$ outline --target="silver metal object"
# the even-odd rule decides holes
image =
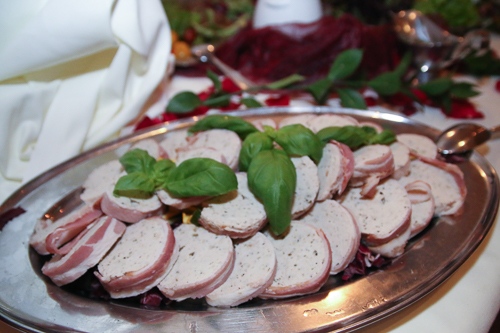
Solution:
[[[440,135],[436,141],[440,154],[444,155],[463,154],[467,154],[473,149],[491,139],[496,139],[500,138],[500,126],[498,126],[488,129],[480,125],[472,123],[462,123],[451,127],[444,131]]]
[[[435,77],[437,71],[446,67],[463,58],[473,50],[486,51],[489,47],[489,32],[482,30],[475,30],[471,31],[464,36],[457,36],[440,27],[427,16],[416,10],[408,10],[393,14],[394,28],[399,39],[410,46],[413,56],[414,63],[419,70],[418,77],[420,83],[425,83]]]
[[[74,294],[56,286],[39,271],[44,260],[30,249],[28,241],[37,219],[57,202],[77,189],[95,167],[117,158],[127,145],[146,138],[161,140],[166,132],[182,130],[196,121],[191,119],[167,123],[112,142],[85,153],[52,169],[25,185],[0,206],[0,213],[20,205],[26,212],[8,223],[0,234],[0,315],[2,319],[26,331],[35,332],[222,332],[349,332],[397,312],[428,294],[449,277],[460,267],[479,245],[493,224],[499,202],[499,183],[495,171],[483,157],[474,153],[470,161],[458,165],[465,175],[466,186],[472,195],[467,196],[463,214],[459,216],[436,218],[428,229],[409,243],[403,255],[391,261],[387,266],[351,282],[345,282],[335,275],[315,294],[282,300],[264,300],[256,299],[235,308],[225,309],[210,307],[202,300],[189,300],[171,303],[159,310],[145,309],[124,300],[98,301]],[[436,139],[439,131],[395,113],[325,107],[287,107],[283,108],[266,108],[230,113],[251,120],[270,118],[279,121],[289,116],[307,113],[337,113],[351,115],[359,120],[375,122],[398,133],[417,133]]]

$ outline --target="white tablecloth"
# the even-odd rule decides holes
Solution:
[[[432,293],[401,311],[391,316],[360,330],[359,333],[378,333],[382,332],[411,333],[433,332],[440,333],[479,333],[488,331],[500,307],[500,228],[498,218],[488,235],[479,247],[467,261],[445,282]],[[488,126],[500,124],[500,113],[497,109],[500,104],[500,93],[495,90],[495,78],[488,78],[477,82],[480,88],[481,95],[473,99],[479,110],[485,114],[485,118],[475,122]],[[440,129],[444,129],[463,120],[448,119],[439,110],[427,108],[424,112],[416,114],[412,118]],[[208,79],[192,79],[175,77],[171,83],[167,92],[167,96],[171,96],[177,92],[186,89],[200,91],[211,83]],[[479,153],[485,156],[496,170],[500,170],[500,140],[489,142],[478,149]],[[12,333],[18,331],[0,322],[0,332]],[[500,51],[500,39],[495,37],[493,41],[494,47]],[[155,116],[157,111],[151,111],[149,116]]]

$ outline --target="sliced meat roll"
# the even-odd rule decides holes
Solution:
[[[310,127],[309,122],[316,117],[316,115],[310,114],[302,114],[304,115],[300,115],[288,117],[280,121],[279,125],[279,129],[280,128],[287,126],[287,125],[300,124],[304,125],[306,127]]]
[[[238,165],[239,154],[242,144],[241,140],[235,132],[223,129],[214,129],[200,132],[199,132],[187,138],[189,147],[188,149],[193,148],[208,147],[220,151],[224,157],[227,165],[233,169],[236,169]]]
[[[235,265],[231,274],[224,284],[206,296],[206,300],[209,305],[223,307],[236,306],[258,296],[271,285],[275,277],[277,266],[275,251],[273,246],[269,239],[260,232],[249,238],[235,243]]]
[[[324,146],[322,159],[318,165],[318,174],[320,181],[320,185],[317,198],[318,201],[323,201],[332,197],[337,194],[342,194],[346,187],[353,173],[354,167],[354,156],[349,147],[336,141],[331,141]]]
[[[178,251],[172,229],[167,221],[158,217],[152,217],[141,221],[128,227],[120,240],[116,245],[104,258],[99,264],[95,273],[103,286],[110,294],[112,298],[121,298],[135,296],[147,291],[159,284],[166,276],[177,259]]]
[[[168,154],[165,151],[157,141],[153,139],[144,139],[132,145],[129,149],[130,150],[137,149],[141,149],[147,152],[151,156],[157,160],[161,158],[165,159],[169,158]]]
[[[126,228],[125,224],[115,219],[106,216],[102,217],[86,230],[85,233],[66,255],[54,255],[52,259],[44,264],[41,271],[52,280],[58,286],[64,285],[74,281],[84,274],[90,268],[96,265],[104,256],[124,232]]]
[[[361,122],[359,123],[359,127],[370,127],[375,129],[377,133],[379,133],[383,132],[383,128],[380,125],[373,122],[365,121],[367,122]]]
[[[297,177],[296,187],[292,209],[292,216],[295,218],[301,215],[311,208],[314,204],[317,196],[320,184],[319,183],[318,171],[317,167],[309,157],[303,155],[303,157],[291,159],[296,169]]]
[[[276,123],[273,119],[269,118],[262,118],[264,119],[259,119],[251,122],[259,131],[264,131],[264,126],[267,126],[277,129],[278,127]]]
[[[222,152],[213,148],[207,147],[199,147],[197,148],[188,147],[184,148],[177,149],[177,158],[175,162],[177,166],[184,161],[188,159],[195,158],[210,158],[224,164],[227,164],[226,158]]]
[[[360,229],[364,243],[369,246],[377,246],[385,244],[394,239],[402,235],[410,227],[411,209],[411,203],[406,190],[399,182],[393,179],[389,179],[379,184],[376,188],[376,193],[373,198],[363,198],[360,188],[351,188],[345,192],[340,201],[353,215]]]
[[[465,185],[463,173],[456,165],[447,163],[432,159],[426,159],[421,156],[420,160],[413,160],[411,163],[410,174],[406,177],[401,178],[399,181],[405,186],[415,181],[420,180],[430,185],[435,202],[435,215],[451,215],[459,213],[465,199],[467,191]]]
[[[392,152],[389,146],[377,144],[362,147],[354,152],[354,169],[350,184],[352,186],[361,186],[365,184],[373,185],[373,179],[377,179],[375,186],[378,181],[391,175],[394,171],[394,161]],[[365,189],[363,195],[371,191]]]
[[[333,200],[328,200],[316,204],[311,211],[299,221],[315,226],[323,231],[330,244],[332,255],[332,262],[330,274],[336,274],[344,270],[354,258],[358,250],[360,244],[361,234],[357,224],[350,212],[340,204]]]
[[[179,256],[168,275],[161,282],[158,286],[159,290],[168,298],[177,301],[181,301],[187,298],[199,298],[204,297],[225,282],[233,270],[234,264],[234,249],[233,244],[230,238],[225,236],[216,235],[192,224],[182,224],[174,230],[175,239],[179,247]]]
[[[200,196],[184,198],[176,198],[171,196],[167,191],[163,190],[157,191],[157,195],[161,202],[166,205],[173,207],[180,210],[183,210],[190,207],[198,205],[205,201],[211,197],[205,196]]]
[[[114,160],[100,166],[92,171],[84,182],[82,186],[84,190],[80,197],[82,201],[88,204],[93,204],[97,201],[101,200],[106,191],[110,188],[113,187],[121,176],[123,168],[119,160]]]
[[[397,180],[403,177],[408,175],[410,171],[410,152],[409,148],[405,145],[399,142],[393,142],[390,146],[394,160],[395,169],[391,177]]]
[[[405,186],[412,204],[411,225],[411,233],[410,238],[416,235],[426,228],[432,219],[435,211],[435,203],[430,185],[422,181],[415,181]]]
[[[324,233],[318,228],[306,223],[293,221],[287,234],[281,238],[274,237],[268,230],[264,233],[271,241],[275,249],[277,260],[277,271],[273,282],[259,297],[276,299],[302,295],[313,293],[319,290],[326,282],[329,276],[332,260],[332,255],[329,243]]]
[[[405,248],[407,243],[410,238],[411,234],[411,228],[407,228],[407,230],[403,233],[397,237],[386,243],[378,246],[368,246],[371,252],[390,258],[393,258],[399,256],[404,253]]]
[[[148,199],[140,199],[125,197],[115,197],[113,194],[113,190],[111,187],[104,195],[101,202],[101,208],[104,213],[121,221],[131,223],[135,223],[151,216],[159,215],[163,209],[163,205],[159,198],[155,195]]]
[[[419,134],[406,133],[402,134],[398,134],[396,137],[398,142],[400,142],[407,146],[413,154],[421,156],[428,158],[435,159],[438,152],[436,144],[429,138]]]
[[[249,237],[257,233],[264,225],[267,221],[267,217],[263,205],[253,194],[248,188],[247,181],[247,174],[240,172],[236,174],[238,182],[238,190],[212,199],[206,202],[207,206],[202,209],[199,221],[206,229],[216,234],[226,235],[232,238],[244,238]]]
[[[317,116],[309,121],[309,126],[313,132],[318,133],[321,129],[329,127],[359,126],[359,122],[355,119],[349,116],[344,115],[326,114]]]
[[[51,253],[66,254],[70,249],[69,245],[60,249],[61,246],[71,240],[81,232],[96,219],[102,215],[98,202],[91,205],[85,205],[79,208],[67,215],[53,222],[49,219],[41,219],[37,221],[34,232],[30,238],[30,244],[39,254],[44,255]]]
[[[187,139],[188,135],[187,128],[183,130],[179,130],[171,132],[167,132],[164,139],[160,143],[161,148],[165,151],[169,159],[175,161],[177,158],[177,149],[187,146]]]

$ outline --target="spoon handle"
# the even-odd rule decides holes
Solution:
[[[500,125],[498,125],[490,129],[491,137],[491,139],[499,139],[500,137]]]

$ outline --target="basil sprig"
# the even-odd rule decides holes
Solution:
[[[271,138],[267,134],[260,132],[255,132],[248,135],[244,141],[243,141],[239,156],[239,170],[244,172],[248,170],[250,163],[255,156],[262,151],[267,150],[273,149],[273,142]]]
[[[272,232],[279,235],[286,231],[291,222],[291,214],[296,184],[296,170],[289,156],[283,150],[274,149],[261,151],[254,157],[249,166],[247,175],[249,188],[254,195],[262,201],[267,215]]]
[[[252,124],[239,117],[232,116],[226,115],[209,115],[196,122],[188,131],[191,133],[213,129],[227,129],[235,132],[240,138],[245,139],[247,135],[258,131],[258,129]]]
[[[237,181],[236,176],[233,171],[226,165],[211,159],[205,158],[193,158],[185,161],[178,166],[170,160],[165,159],[157,161],[145,151],[140,149],[135,149],[124,154],[120,159],[121,164],[123,165],[127,174],[121,177],[116,184],[113,193],[116,196],[124,196],[132,198],[145,199],[149,198],[159,189],[164,189],[170,193],[173,197],[179,198],[197,196],[212,196],[221,195],[237,189]]]
[[[363,145],[378,144],[383,144],[387,145],[395,141],[396,139],[395,133],[390,130],[384,130],[379,134],[374,128],[367,126],[360,127],[352,126],[345,126],[343,127],[326,127],[319,131],[316,135],[322,142],[326,143],[331,140],[337,141],[347,145],[352,149],[358,148]]]

